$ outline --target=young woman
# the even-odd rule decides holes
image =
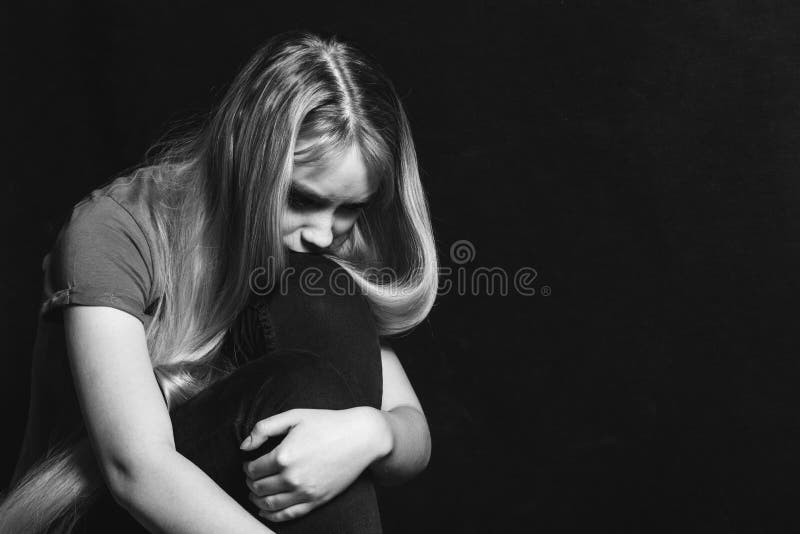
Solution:
[[[76,205],[45,260],[43,296],[34,355],[29,421],[12,488],[0,507],[0,532],[118,529],[131,518],[149,531],[182,533],[227,532],[380,532],[373,482],[397,483],[425,469],[430,455],[430,436],[422,409],[400,363],[383,337],[413,328],[428,314],[436,294],[438,260],[407,117],[391,82],[372,60],[347,43],[302,32],[289,32],[267,41],[241,70],[217,108],[194,133],[170,144],[156,160],[97,189]]]

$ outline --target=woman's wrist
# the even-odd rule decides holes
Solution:
[[[387,412],[368,406],[355,407],[363,417],[366,430],[365,435],[370,453],[370,465],[390,455],[394,446],[394,438],[392,428],[387,418],[391,416]]]

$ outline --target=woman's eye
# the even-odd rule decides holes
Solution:
[[[325,203],[313,198],[311,198],[302,192],[292,188],[288,194],[287,203],[290,208],[298,211],[307,210],[317,207],[324,207]],[[354,204],[343,204],[337,209],[352,215],[358,215],[363,209],[367,207],[367,203],[358,203]]]
[[[290,191],[288,201],[289,206],[295,209],[301,209],[310,207],[314,204],[312,200],[299,193],[295,191]]]

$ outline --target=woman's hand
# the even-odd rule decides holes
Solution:
[[[390,427],[380,411],[370,407],[364,406],[342,410],[294,409],[280,413],[258,422],[240,447],[244,450],[254,450],[270,437],[287,434],[281,443],[269,453],[245,464],[246,482],[251,491],[250,498],[261,510],[260,515],[268,520],[278,522],[300,517],[333,498],[346,488],[373,462],[389,454],[392,448],[392,435]]]

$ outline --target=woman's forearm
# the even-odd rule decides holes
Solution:
[[[116,484],[112,484],[115,499],[151,532],[184,534],[194,534],[228,532],[266,534],[273,532],[243,508],[198,467],[175,450],[166,450],[128,470],[117,478]],[[242,474],[242,485],[246,484]]]
[[[426,419],[423,413],[415,407],[402,405],[389,410],[379,411],[386,426],[386,430],[390,437],[390,452],[377,460],[370,465],[370,469],[376,481],[384,485],[394,485],[406,481],[425,469],[429,461],[431,452],[431,439]]]

